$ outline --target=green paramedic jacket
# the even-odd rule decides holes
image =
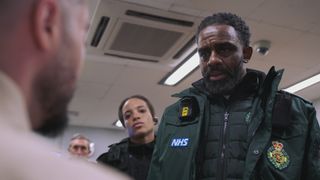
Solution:
[[[282,76],[283,70],[277,71],[272,67],[264,80],[263,85],[260,87],[258,95],[253,102],[253,107],[251,111],[252,116],[248,128],[248,137],[249,145],[246,157],[245,166],[245,171],[243,175],[243,180],[292,180],[296,179],[311,180],[320,179],[320,131],[316,116],[316,112],[312,104],[292,94],[284,93],[290,96],[291,102],[291,115],[290,123],[281,129],[276,130],[272,122],[273,110],[279,82]],[[147,180],[192,180],[196,179],[197,160],[196,159],[199,142],[201,128],[201,124],[205,121],[204,116],[209,106],[206,95],[194,88],[189,88],[178,94],[176,96],[182,99],[185,97],[194,97],[197,101],[199,111],[196,116],[190,121],[183,121],[179,119],[180,101],[166,108],[159,127],[156,145],[153,154]]]

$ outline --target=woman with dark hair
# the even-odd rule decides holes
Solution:
[[[149,166],[151,159],[154,147],[155,141],[155,133],[154,128],[157,121],[153,107],[149,100],[143,96],[139,95],[136,95],[128,97],[121,102],[119,107],[118,112],[119,119],[124,127],[127,129],[129,137],[124,139],[118,143],[113,144],[109,146],[108,152],[104,153],[98,157],[97,161],[100,163],[109,165],[118,169],[126,173],[130,176],[137,180],[145,180],[148,174]]]

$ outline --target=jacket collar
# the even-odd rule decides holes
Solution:
[[[234,91],[229,95],[233,98],[238,98],[245,97],[254,93],[258,91],[262,85],[263,80],[264,80],[266,75],[263,72],[255,70],[249,69],[247,69],[247,73],[246,74],[240,82],[234,89]],[[209,93],[206,89],[204,84],[204,80],[203,78],[193,83],[192,86],[202,93],[203,93],[207,96],[213,98],[216,96],[222,96],[218,94],[214,95],[209,94]]]
[[[284,70],[282,69],[276,72],[274,67],[271,67],[267,75],[264,73],[260,71],[251,69],[247,69],[247,73],[243,79],[240,84],[245,83],[246,81],[251,79],[252,83],[255,76],[256,80],[256,84],[259,90],[258,92],[260,97],[261,96],[268,96],[264,93],[267,92],[265,91],[270,92],[265,89],[269,89],[269,91],[271,87],[273,90],[277,90],[280,81]],[[179,93],[174,94],[171,96],[182,98],[182,97],[195,95],[202,96],[210,97],[210,96],[206,90],[205,91],[203,79],[201,79],[191,84],[194,87],[188,88]],[[244,86],[240,88],[244,88],[247,86]],[[273,87],[270,86],[275,86]]]

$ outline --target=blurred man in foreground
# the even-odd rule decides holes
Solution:
[[[0,5],[0,34],[1,38],[0,49],[0,141],[6,144],[0,148],[0,158],[2,162],[0,166],[0,179],[47,180],[54,180],[75,179],[80,180],[97,179],[126,179],[112,171],[98,167],[87,165],[81,162],[77,162],[56,158],[52,153],[52,147],[40,136],[31,131],[33,130],[44,135],[53,136],[59,133],[67,123],[67,106],[73,94],[84,56],[85,50],[85,37],[88,26],[88,11],[85,0],[1,0]]]

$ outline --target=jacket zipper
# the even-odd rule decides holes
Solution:
[[[226,179],[224,178],[225,162],[225,157],[226,141],[226,134],[228,123],[229,117],[229,113],[227,112],[225,112],[224,117],[223,133],[222,142],[222,148],[220,156],[221,160],[221,179]]]

